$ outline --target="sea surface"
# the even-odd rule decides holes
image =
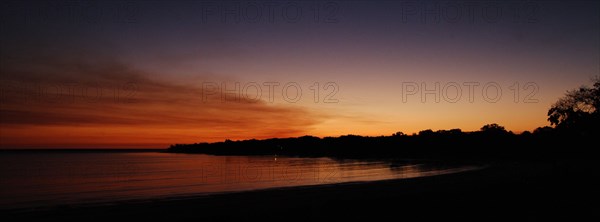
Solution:
[[[83,204],[100,204],[161,198],[183,198],[209,194],[295,186],[327,184],[421,177],[460,172],[477,169],[477,166],[442,164],[430,161],[409,160],[379,161],[357,160],[339,160],[328,158],[299,158],[275,156],[216,156],[197,154],[179,154],[150,151],[143,152],[135,151],[89,151],[85,152],[69,151],[14,151],[0,153],[0,210],[39,208]]]

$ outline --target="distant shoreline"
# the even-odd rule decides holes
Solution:
[[[0,153],[18,153],[37,152],[41,153],[48,152],[69,152],[80,153],[91,152],[89,153],[96,152],[165,152],[168,150],[165,148],[146,148],[134,149],[104,148],[89,148],[91,149],[83,148],[59,148],[61,149],[56,148],[42,149],[36,148],[34,149],[0,149]]]

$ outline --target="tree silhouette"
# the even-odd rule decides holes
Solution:
[[[539,127],[535,129],[533,133],[536,134],[549,134],[553,132],[554,130],[553,128],[548,126],[543,126],[545,127]]]
[[[505,128],[504,127],[499,125],[495,123],[491,123],[493,124],[487,124],[480,128],[482,129],[479,129],[483,132],[494,133],[505,133],[507,132]]]
[[[551,107],[548,112],[548,121],[558,129],[567,132],[578,134],[587,134],[595,132],[598,132],[599,114],[598,110],[600,103],[600,78],[596,78],[592,88],[586,86],[582,86],[577,89],[569,91],[555,103]]]

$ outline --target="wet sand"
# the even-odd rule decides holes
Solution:
[[[458,219],[477,221],[532,221],[589,219],[600,216],[598,169],[593,162],[571,161],[518,161],[495,163],[482,170],[446,175],[408,179],[283,188],[183,198],[172,198],[110,203],[104,205],[84,206],[65,206],[47,209],[2,212],[3,217],[12,221],[16,219],[59,219],[64,221],[103,220],[118,218],[128,220],[166,220],[193,219],[199,221],[228,220],[247,220],[251,219],[287,221],[292,220],[386,220],[393,217],[395,221],[422,221]]]

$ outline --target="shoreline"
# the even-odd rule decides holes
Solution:
[[[524,220],[589,219],[598,207],[597,199],[599,195],[597,177],[600,172],[593,162],[575,160],[559,162],[553,161],[539,162],[509,161],[495,164],[483,169],[451,174],[405,179],[397,179],[367,182],[350,182],[346,183],[272,188],[268,189],[177,198],[167,198],[117,202],[100,206],[65,206],[39,211],[17,212],[2,212],[2,218],[13,219],[59,219],[69,221],[88,219],[166,219],[237,220],[249,218],[271,220],[284,220],[363,219],[368,220],[394,218],[416,220],[466,219],[470,220],[489,221]]]
[[[70,209],[93,208],[109,206],[137,204],[158,203],[162,203],[210,198],[218,198],[224,196],[242,195],[245,193],[270,192],[281,192],[308,189],[316,189],[357,185],[365,185],[369,184],[397,182],[429,177],[435,177],[467,173],[483,170],[490,165],[473,165],[463,167],[466,169],[458,169],[453,172],[449,172],[433,175],[424,175],[416,177],[398,178],[378,180],[372,180],[329,183],[319,184],[297,185],[253,189],[249,190],[227,191],[172,195],[159,197],[132,199],[125,199],[113,201],[108,201],[88,202],[69,204],[52,205],[33,207],[24,207],[0,209],[0,214],[2,212],[15,214],[45,212],[61,209]]]

